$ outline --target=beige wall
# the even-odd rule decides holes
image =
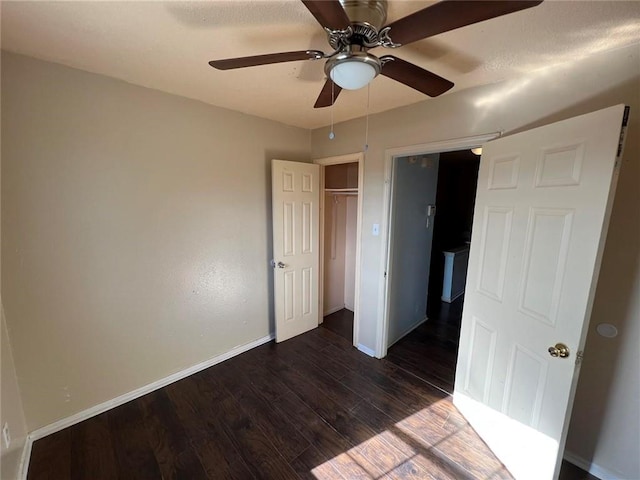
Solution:
[[[540,71],[522,80],[470,89],[370,117],[369,146],[365,161],[361,291],[359,343],[374,350],[376,343],[376,327],[380,314],[380,281],[382,277],[382,238],[370,235],[372,223],[382,223],[385,149],[502,131],[512,133],[620,103],[632,106],[631,122],[592,319],[572,427],[567,446],[568,450],[623,478],[640,478],[637,450],[640,420],[638,403],[640,379],[638,355],[640,311],[639,298],[640,218],[638,212],[640,185],[638,162],[640,155],[640,69],[639,48],[633,46]],[[359,151],[364,141],[364,119],[358,119],[334,126],[335,140],[328,140],[328,128],[314,130],[312,134],[312,156],[319,158]],[[604,321],[616,324],[622,334],[615,339],[604,339],[594,334],[595,325]]]
[[[32,431],[269,334],[272,329],[270,250],[270,158],[309,160],[310,132],[103,77],[21,56],[2,53],[2,294],[28,429]]]
[[[5,479],[18,478],[21,458],[27,435],[26,425],[17,379],[11,346],[6,324],[4,311],[0,294],[0,318],[1,322],[0,331],[0,430],[6,423],[9,427],[11,438],[10,447],[6,448],[0,436],[0,478]],[[1,254],[0,256],[0,267],[1,265]]]

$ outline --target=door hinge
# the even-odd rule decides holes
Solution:
[[[576,365],[580,365],[582,363],[584,356],[584,352],[581,350],[576,353]]]
[[[615,168],[618,168],[620,164],[620,159],[623,153],[626,136],[626,133],[628,126],[630,108],[629,106],[625,106],[621,128],[619,138],[617,151],[615,164]]]

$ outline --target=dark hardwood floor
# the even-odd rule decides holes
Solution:
[[[324,479],[436,479],[511,478],[457,411],[444,393],[387,361],[370,358],[354,349],[348,341],[325,328],[320,328],[280,344],[269,343],[98,416],[34,442],[28,479],[134,479],[184,478],[285,479],[307,478]]]
[[[350,342],[352,344],[353,338],[354,312],[347,309],[342,309],[334,313],[328,315],[323,318],[322,327],[326,328]]]
[[[437,297],[430,297],[428,303],[427,321],[389,348],[386,360],[392,363],[399,368],[450,394],[453,393],[454,380],[460,333],[463,303],[463,296],[450,303],[443,302]],[[563,461],[560,474],[559,480],[600,480],[567,461]],[[340,318],[340,331],[348,331],[348,325],[344,325],[349,317],[342,314]],[[334,329],[333,324],[327,324],[327,328]]]
[[[386,359],[391,362],[448,393],[452,394],[458,348],[462,312],[463,298],[461,297],[450,304],[441,301],[437,298],[429,298],[428,320],[389,348]],[[322,326],[351,342],[353,338],[353,323],[354,315],[352,311],[343,309],[324,317]]]
[[[455,375],[463,302],[463,297],[458,298],[451,304],[441,301],[436,297],[430,297],[428,303],[428,320],[389,348],[386,359],[448,393],[452,393]]]
[[[269,343],[64,430],[34,442],[28,474],[29,479],[302,479],[507,479],[512,478],[454,407],[448,395],[392,362],[370,358],[354,349],[348,341],[326,328],[319,328],[281,344]],[[562,480],[579,480],[573,476]]]

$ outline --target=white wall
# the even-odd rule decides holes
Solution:
[[[310,132],[103,77],[21,56],[2,53],[2,297],[28,429],[33,430],[143,386],[269,334],[273,330],[271,294],[270,159],[309,160]]]
[[[372,349],[376,347],[376,326],[381,317],[382,238],[371,235],[371,224],[382,223],[385,149],[476,135],[504,130],[506,135],[620,103],[632,106],[631,124],[599,282],[574,414],[571,433],[567,445],[568,450],[624,478],[640,478],[637,452],[639,423],[638,389],[640,382],[638,357],[640,306],[638,302],[638,278],[640,274],[640,217],[638,213],[640,182],[638,163],[640,152],[639,118],[640,114],[640,53],[637,45],[555,66],[533,73],[523,79],[461,91],[370,117],[369,146],[366,156],[364,177],[362,263],[360,291],[360,325],[358,342]],[[312,132],[312,152],[314,159],[360,151],[364,118],[335,125],[335,140],[328,140],[326,127]],[[604,321],[615,323],[622,334],[614,340],[605,340],[594,334],[595,325]],[[580,428],[584,435],[572,433]]]

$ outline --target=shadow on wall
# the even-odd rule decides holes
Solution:
[[[630,339],[625,342],[625,332],[629,331],[636,312],[632,312],[634,299],[639,294],[636,289],[640,254],[640,219],[636,209],[640,201],[640,189],[637,159],[640,153],[640,138],[633,133],[640,131],[640,92],[632,105],[620,175],[611,216],[585,348],[585,360],[581,369],[567,445],[570,450],[572,446],[572,433],[581,428],[581,418],[587,417],[592,428],[587,437],[574,433],[575,444],[584,448],[580,454],[586,460],[592,460],[597,451],[599,439],[606,413],[612,409],[612,384],[624,369],[636,368],[635,377],[637,382],[637,366],[623,365],[621,361],[622,344],[633,345],[634,341]],[[618,104],[628,91],[638,91],[640,76],[593,97],[508,133],[513,134]],[[604,338],[595,333],[595,327],[602,322],[613,323],[621,334],[615,338]],[[592,443],[587,447],[584,439],[589,439]]]

